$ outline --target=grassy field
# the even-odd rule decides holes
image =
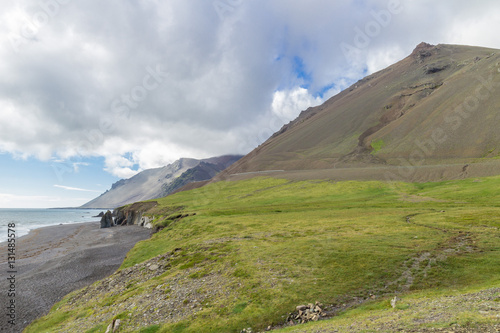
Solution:
[[[150,212],[157,225],[166,226],[149,240],[138,243],[128,254],[119,271],[110,277],[65,297],[51,312],[28,327],[26,332],[104,332],[113,319],[121,319],[120,332],[239,332],[244,328],[252,328],[252,332],[264,331],[269,326],[289,332],[331,332],[337,327],[351,327],[352,323],[374,322],[373,317],[402,324],[404,328],[434,325],[415,321],[416,305],[421,299],[440,299],[489,289],[498,303],[500,281],[500,177],[488,178],[418,184],[373,182],[291,181],[282,179],[260,178],[235,182],[222,182],[157,200],[159,205]],[[300,304],[322,302],[324,310],[334,318],[315,323],[283,328],[288,316]],[[451,318],[440,317],[436,325],[444,327],[457,323],[472,327],[479,322],[488,324],[497,318],[487,313],[482,315],[468,308]],[[395,294],[402,298],[394,310],[388,302]]]

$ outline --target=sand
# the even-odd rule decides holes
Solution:
[[[2,310],[0,314],[0,332],[21,332],[33,320],[48,313],[52,306],[70,292],[84,287],[98,280],[110,275],[120,266],[129,250],[139,241],[149,238],[151,230],[136,226],[128,226],[100,229],[99,222],[91,222],[47,227],[33,230],[27,235],[19,238],[16,243],[15,284],[15,298],[8,297],[8,290],[10,286],[7,259],[7,250],[6,243],[0,244],[0,277],[0,306]],[[16,325],[8,324],[7,308],[11,299],[15,299]]]

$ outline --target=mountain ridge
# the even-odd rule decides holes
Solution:
[[[240,158],[242,157],[238,155],[223,155],[225,156],[215,157],[200,160],[189,158],[182,158],[164,167],[149,169],[143,171],[128,179],[122,179],[112,184],[111,188],[96,198],[86,203],[78,208],[93,208],[106,209],[119,207],[134,202],[159,198],[167,195],[179,188],[191,182],[195,181],[208,180]],[[191,177],[186,175],[187,172]]]

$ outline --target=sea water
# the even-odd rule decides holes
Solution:
[[[16,238],[23,236],[28,234],[30,230],[43,227],[63,224],[67,224],[85,222],[100,221],[100,218],[96,217],[102,210],[84,209],[0,209],[0,242],[6,242],[9,224],[14,223],[15,225],[14,229]]]

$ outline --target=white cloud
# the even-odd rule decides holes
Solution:
[[[32,156],[45,160],[52,158],[66,160],[72,157],[103,156],[106,160],[106,170],[120,177],[127,177],[142,169],[163,165],[182,157],[203,157],[232,153],[247,153],[302,110],[323,101],[318,96],[322,92],[325,99],[369,73],[379,70],[409,54],[418,43],[465,43],[500,48],[500,41],[494,33],[500,29],[500,3],[495,0],[475,1],[401,1],[401,9],[371,34],[366,44],[359,48],[353,57],[346,57],[341,48],[342,43],[354,45],[358,34],[378,22],[373,14],[388,10],[388,0],[376,0],[343,2],[316,0],[307,1],[259,0],[241,2],[220,18],[211,1],[164,1],[134,2],[89,0],[84,2],[72,1],[62,5],[30,34],[26,30],[35,15],[44,11],[37,0],[20,0],[3,4],[0,20],[0,150],[23,157]],[[165,66],[155,88],[151,70],[159,65]],[[13,39],[18,47],[17,53],[12,46]],[[299,58],[303,68],[296,68]]]
[[[101,191],[90,190],[86,189],[72,187],[60,185],[54,185],[54,187],[59,188],[66,190],[73,191],[89,192],[93,192],[100,193]]]
[[[311,106],[315,106],[320,104],[324,101],[319,97],[313,97],[306,88],[298,87],[293,89],[285,91],[275,91],[272,106],[272,111],[279,117],[286,121],[292,120],[298,116],[301,111],[306,109]]]
[[[379,50],[375,50],[369,53],[366,60],[367,72],[369,74],[376,72],[385,68],[391,65],[407,56],[402,48],[397,45],[391,46],[393,47],[387,46]]]

